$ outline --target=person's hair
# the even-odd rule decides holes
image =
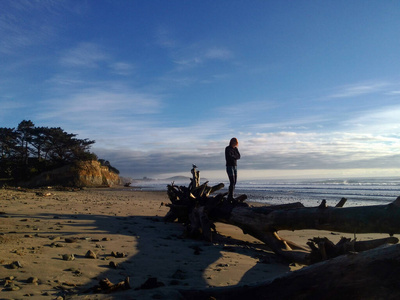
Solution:
[[[238,145],[238,142],[237,137],[236,139],[235,137],[231,139],[230,142],[230,146],[234,147],[234,146]]]

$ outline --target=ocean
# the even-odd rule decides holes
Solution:
[[[324,198],[329,206],[334,206],[344,197],[347,201],[344,207],[379,205],[387,204],[394,201],[400,194],[400,177],[398,178],[353,178],[345,180],[341,179],[277,180],[264,180],[238,181],[235,191],[235,196],[246,194],[249,199],[246,201],[258,202],[273,205],[300,202],[307,207],[318,206]],[[166,190],[167,182],[154,181],[156,182],[141,183],[140,187],[145,190]],[[209,182],[208,185],[212,186],[221,182],[225,184],[225,188],[217,192],[226,192],[229,182],[223,180],[221,181]],[[184,182],[174,183],[180,185],[188,186],[189,182]]]

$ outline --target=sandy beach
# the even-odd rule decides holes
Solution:
[[[217,223],[218,237],[211,243],[185,238],[182,224],[174,223],[163,223],[162,218],[169,209],[162,204],[170,202],[166,192],[151,192],[119,188],[59,191],[54,189],[32,190],[0,189],[0,299],[22,299],[28,297],[32,299],[179,299],[178,289],[203,289],[213,287],[243,285],[270,280],[302,267],[286,262],[262,247],[260,242],[233,226]],[[304,246],[308,239],[315,236],[326,236],[336,243],[341,236],[354,237],[350,235],[308,230],[310,231],[280,232],[281,236]],[[130,289],[123,289],[110,293],[97,293],[100,281],[106,278],[114,284],[128,280]],[[357,235],[357,240],[370,239],[378,235]]]

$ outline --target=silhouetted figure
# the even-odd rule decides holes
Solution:
[[[233,194],[237,180],[237,160],[240,159],[240,154],[238,150],[238,142],[237,138],[232,138],[229,145],[225,149],[226,169],[230,183],[229,188],[228,200],[232,201],[234,197],[233,198]]]

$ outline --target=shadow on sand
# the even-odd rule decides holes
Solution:
[[[67,287],[47,292],[53,296],[60,296],[64,299],[183,299],[178,290],[185,289],[205,289],[210,287],[210,282],[218,282],[222,285],[238,286],[271,279],[277,271],[281,273],[289,271],[288,263],[277,260],[276,256],[269,252],[254,248],[251,244],[215,233],[214,243],[183,238],[183,225],[176,223],[164,223],[161,217],[153,216],[135,216],[123,217],[103,215],[79,214],[58,214],[36,214],[33,218],[49,229],[42,229],[37,236],[47,238],[44,247],[57,247],[57,243],[62,244],[49,259],[62,259],[62,254],[71,248],[76,259],[69,265],[78,266],[79,270],[69,266],[59,272],[78,272],[77,276],[82,276],[84,284],[78,287]],[[130,288],[107,294],[93,292],[101,279],[107,278],[113,283],[124,281],[128,276]],[[250,256],[254,262],[254,267],[238,266],[237,257],[241,255]],[[88,260],[84,255],[89,249],[98,254],[96,260]],[[97,274],[89,274],[85,279],[86,263],[96,270]],[[8,217],[21,219],[27,216],[14,214]],[[143,286],[151,278],[153,286]],[[18,230],[19,234],[33,233],[29,229],[24,232]],[[236,268],[242,268],[238,275],[234,275]],[[53,237],[59,238],[53,241]]]

